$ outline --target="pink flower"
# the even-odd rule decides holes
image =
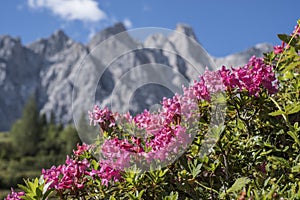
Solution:
[[[223,66],[222,67],[219,71],[222,79],[223,81],[223,83],[227,89],[227,90],[231,90],[235,88],[239,85],[239,82],[238,77],[235,76],[235,74],[233,74],[231,70],[225,68],[227,67]]]
[[[107,129],[115,126],[115,119],[113,114],[106,106],[104,109],[100,109],[97,105],[95,105],[93,111],[89,111],[89,116],[91,125],[93,122],[94,126],[98,123],[103,130],[107,130]]]
[[[164,119],[164,126],[167,126],[171,124],[172,123],[179,124],[181,120],[181,106],[180,102],[181,96],[177,94],[175,94],[173,98],[163,98],[162,105],[162,112],[161,114]]]
[[[53,188],[57,190],[67,190],[65,189],[78,190],[83,189],[84,185],[84,184],[87,180],[85,176],[90,174],[89,173],[88,171],[90,166],[89,162],[85,159],[81,161],[75,160],[70,159],[68,155],[65,164],[57,167],[54,166],[47,170],[43,169],[42,173],[47,183],[51,182],[50,188]]]
[[[180,100],[182,118],[183,116],[185,120],[191,121],[195,120],[195,115],[198,111],[198,103],[196,98],[193,94],[192,87],[188,87],[190,88],[183,88],[184,93]]]
[[[164,124],[165,119],[164,118],[161,114],[151,113],[148,111],[146,110],[140,114],[137,114],[133,119],[134,123],[136,124],[139,129],[145,130],[147,134],[145,135],[148,136],[155,135],[158,131],[162,129]]]
[[[108,165],[107,165],[104,163],[100,163],[101,167],[100,170],[93,170],[92,172],[101,179],[102,184],[108,186],[109,181],[113,180],[111,181],[117,182],[122,180],[121,177],[120,171],[114,169]]]
[[[276,80],[275,75],[271,66],[266,65],[261,58],[256,58],[254,55],[245,66],[237,68],[232,68],[231,71],[223,67],[220,71],[221,76],[223,80],[224,85],[226,86],[228,90],[238,89],[240,92],[244,90],[248,91],[250,95],[258,96],[258,92],[259,93],[263,86],[271,95],[277,91],[277,84]]]
[[[8,196],[4,199],[7,200],[22,200],[22,199],[21,197],[25,195],[25,192],[21,191],[22,192],[15,192],[13,188],[11,188],[11,193],[7,195]]]
[[[80,146],[81,145],[77,144],[77,150],[73,150],[73,153],[77,156],[78,156],[89,150],[91,147],[91,146],[84,143]]]
[[[279,45],[275,46],[274,47],[274,53],[277,54],[281,54],[283,52],[284,48],[281,44],[281,46]]]
[[[293,33],[294,34],[295,33],[300,34],[300,29],[299,25],[296,25],[294,30]]]
[[[103,144],[101,150],[100,162],[102,166],[107,166],[117,171],[124,171],[124,169],[129,167],[130,166],[131,156],[134,155],[144,152],[144,150],[141,144],[141,139],[132,137],[132,140],[131,138],[132,143],[125,139],[121,140],[117,138],[106,140]]]
[[[203,76],[199,76],[200,80],[198,81],[194,81],[194,84],[192,88],[193,94],[198,100],[202,100],[203,99],[208,101],[210,100],[209,91],[206,84],[205,83],[204,77]]]
[[[148,110],[144,110],[144,112],[140,114],[137,114],[133,119],[133,120],[138,127],[142,129],[147,129],[151,123],[151,114]]]
[[[207,67],[203,75],[203,77],[204,81],[210,94],[215,94],[213,93],[221,92],[225,90],[224,84],[221,77],[220,71],[209,71]]]

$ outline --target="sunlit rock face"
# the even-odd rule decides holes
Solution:
[[[92,108],[86,105],[87,98],[93,98],[94,103],[99,102],[103,105],[107,105],[118,111],[137,113],[149,108],[153,105],[159,103],[164,96],[171,97],[174,93],[182,91],[181,85],[188,85],[192,79],[196,79],[206,69],[214,70],[223,66],[239,66],[245,64],[252,55],[261,56],[265,52],[272,50],[272,46],[265,44],[259,44],[245,51],[221,58],[215,58],[206,53],[199,43],[191,27],[184,24],[178,24],[175,30],[170,35],[158,34],[150,35],[141,42],[130,35],[123,24],[119,23],[98,33],[85,45],[72,40],[61,30],[57,31],[47,38],[40,39],[28,45],[23,45],[19,39],[5,35],[0,37],[0,131],[9,130],[13,122],[21,116],[23,107],[31,95],[36,95],[39,111],[49,116],[52,111],[55,115],[56,120],[65,124],[73,122],[72,104],[83,113]],[[130,50],[125,54],[118,55],[118,53]],[[102,50],[96,49],[101,45]],[[119,81],[123,79],[127,84]]]

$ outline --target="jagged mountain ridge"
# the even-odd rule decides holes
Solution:
[[[23,107],[31,94],[36,93],[40,112],[49,115],[52,110],[58,120],[66,124],[73,121],[72,107],[72,90],[76,90],[73,101],[75,107],[83,111],[91,108],[86,103],[86,98],[91,98],[91,91],[96,88],[96,100],[103,102],[113,102],[116,110],[122,109],[137,112],[158,102],[164,96],[171,96],[178,88],[178,83],[182,79],[189,81],[197,78],[194,69],[202,73],[206,65],[213,69],[222,65],[237,66],[245,64],[252,55],[261,56],[263,52],[272,51],[272,45],[260,44],[245,51],[222,58],[214,58],[210,61],[206,54],[197,48],[197,39],[191,27],[181,24],[177,26],[176,31],[187,35],[191,38],[183,37],[177,34],[172,34],[168,36],[160,35],[151,35],[143,42],[138,42],[125,32],[120,38],[109,40],[113,36],[126,30],[123,24],[119,23],[98,33],[85,45],[77,42],[68,37],[63,31],[57,31],[48,38],[40,39],[28,45],[23,45],[20,40],[6,35],[0,37],[0,131],[8,130],[14,121],[21,116]],[[148,66],[148,70],[140,70],[128,75],[127,80],[131,85],[120,85],[120,92],[112,97],[111,93],[118,84],[118,80],[136,66]],[[158,82],[165,87],[157,85],[146,85],[137,90],[134,86],[139,80],[153,81],[150,77],[156,77]],[[83,75],[78,74],[82,61],[88,55],[92,55],[84,61],[88,70],[80,71]],[[119,57],[120,51],[133,50],[127,53]],[[135,91],[137,91],[129,104],[130,95]],[[100,42],[105,51],[96,48]],[[171,71],[167,68],[155,68],[159,66],[170,66]],[[168,87],[175,89],[171,92]],[[99,72],[99,67],[104,76]],[[162,80],[173,80],[168,82]],[[114,60],[117,55],[118,59]]]

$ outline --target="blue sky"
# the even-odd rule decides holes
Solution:
[[[91,35],[119,21],[124,22],[128,28],[155,27],[160,27],[174,29],[177,23],[186,23],[193,27],[197,37],[200,42],[209,53],[215,56],[223,56],[246,49],[258,43],[266,42],[274,45],[279,43],[276,33],[290,33],[300,15],[300,0],[181,0],[72,0],[3,0],[0,4],[0,35],[8,34],[22,39],[23,44],[27,44],[41,37],[47,37],[52,34],[55,30],[60,29],[64,30],[74,40],[86,43]]]

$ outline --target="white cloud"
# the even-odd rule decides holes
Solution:
[[[132,27],[132,22],[127,18],[126,17],[123,21],[123,25],[124,24],[127,29],[128,27],[128,29]]]
[[[87,22],[96,22],[102,20],[106,18],[106,14],[99,8],[98,3],[94,0],[27,0],[27,2],[28,6],[34,9],[45,8],[50,10],[51,12],[65,20],[79,20]]]

